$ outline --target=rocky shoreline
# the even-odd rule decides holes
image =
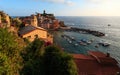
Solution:
[[[81,32],[79,33],[83,32],[81,33],[91,34],[98,37],[106,36],[104,35],[106,34],[101,32],[88,29],[85,29],[73,27],[63,27],[60,29],[68,31]]]

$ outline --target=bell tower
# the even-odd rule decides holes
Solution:
[[[5,13],[5,18],[7,23],[7,27],[10,27],[10,17],[6,14]]]
[[[37,17],[35,15],[31,15],[31,25],[35,26],[36,28],[38,25]]]

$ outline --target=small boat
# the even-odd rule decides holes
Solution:
[[[88,44],[89,44],[93,43],[90,41],[85,42]]]
[[[100,45],[95,45],[96,48],[100,47],[98,46]]]
[[[81,41],[80,42],[79,41],[80,45],[86,46],[87,44]]]
[[[104,43],[103,42],[102,46],[106,47],[110,46],[110,43],[106,43],[108,42]]]
[[[76,44],[73,45],[78,46],[77,42]]]
[[[92,42],[88,40],[84,39],[81,39],[81,41],[87,44],[91,44]]]
[[[110,46],[110,43],[102,41],[101,40],[98,44],[103,46],[106,47]]]
[[[70,39],[74,41],[76,39],[74,37],[70,37],[72,38]]]
[[[90,39],[91,42],[95,41],[93,40],[95,39]]]
[[[67,41],[71,44],[73,42],[71,41]]]

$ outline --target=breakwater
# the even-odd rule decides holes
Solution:
[[[101,32],[88,29],[85,29],[72,27],[68,28],[69,27],[64,28],[66,27],[60,29],[62,29],[68,31],[72,31],[82,33],[95,35],[94,36],[100,37],[105,36],[105,35],[106,34]]]

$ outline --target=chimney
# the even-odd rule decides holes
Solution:
[[[110,57],[110,53],[107,53],[106,57]]]

